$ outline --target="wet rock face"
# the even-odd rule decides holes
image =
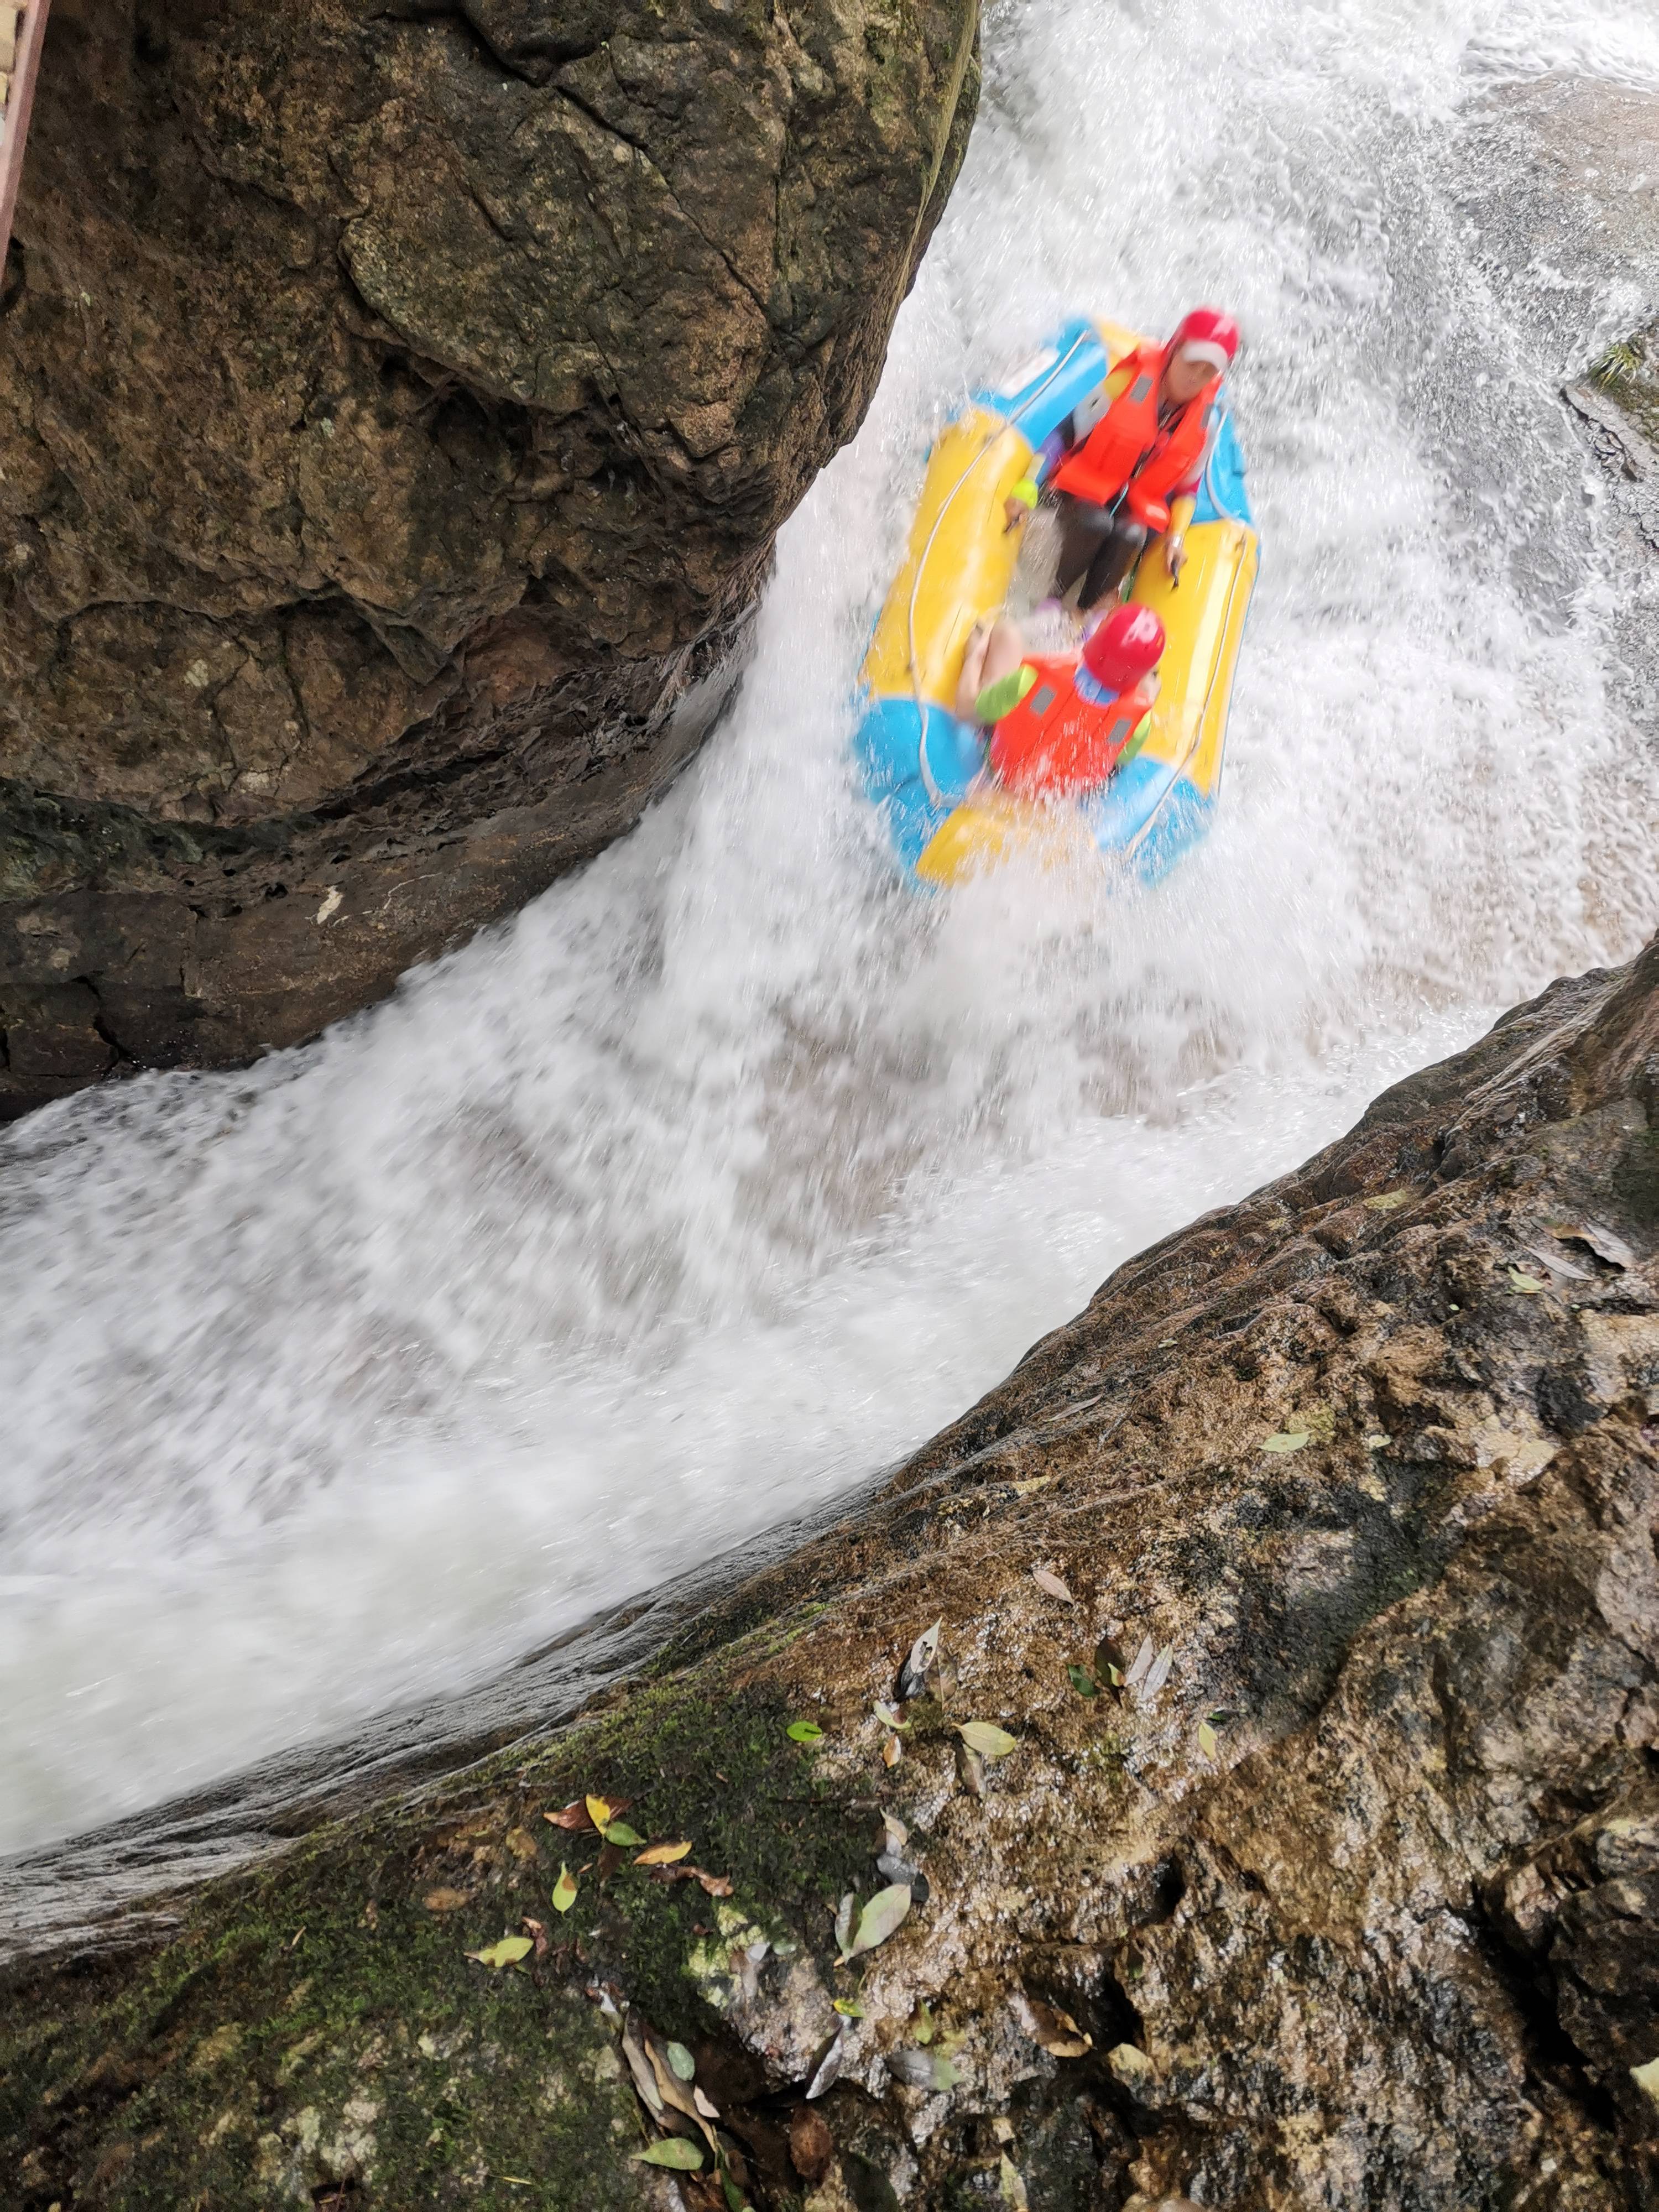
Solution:
[[[52,12],[0,324],[0,1110],[15,1111],[128,1064],[221,1065],[297,1038],[385,990],[401,969],[528,896],[631,822],[706,727],[778,526],[868,404],[893,316],[960,161],[977,89],[974,0],[812,0],[784,10],[725,0],[66,0]]]
[[[474,2201],[495,2173],[539,2175],[552,2203],[720,2210],[732,2191],[763,2212],[1011,2205],[1142,2212],[1172,2203],[1277,2212],[1647,2207],[1659,2196],[1659,940],[1632,966],[1559,984],[1468,1053],[1401,1085],[1306,1168],[1133,1260],[992,1394],[826,1536],[737,1589],[566,1733],[507,1750],[430,1794],[316,1832],[289,1856],[201,1893],[159,1949],[21,1970],[0,2007],[0,2154],[23,2179],[21,2203],[301,2205],[340,2195],[411,2207]],[[593,1790],[625,1799],[629,1832],[666,1847],[654,1869],[583,1827]],[[673,2180],[629,2155],[653,2142],[687,2164]],[[518,1962],[476,1957],[515,1930]]]

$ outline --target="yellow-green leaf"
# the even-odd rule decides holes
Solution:
[[[495,1944],[479,1950],[465,1952],[465,1956],[496,1971],[525,1959],[532,1948],[532,1940],[526,1936],[506,1935]]]
[[[837,1999],[833,2002],[833,2010],[850,2021],[866,2017],[865,2008],[852,1999]]]
[[[669,2041],[665,2047],[669,2064],[674,2075],[683,2082],[690,2082],[694,2079],[696,2069],[695,2059],[687,2047],[677,2041]]]
[[[908,1883],[896,1883],[875,1893],[864,1906],[844,1955],[849,1959],[875,1948],[888,1939],[908,1915],[914,1899]]]
[[[681,2136],[667,2136],[656,2141],[634,2155],[636,2161],[682,2172],[700,2172],[704,2163],[703,2153],[698,2146]]]
[[[1365,1448],[1369,1450],[1375,1450],[1385,1448],[1391,1441],[1385,1432],[1374,1432],[1366,1436],[1364,1441]]]
[[[972,1721],[958,1725],[957,1733],[969,1749],[986,1759],[995,1760],[1006,1756],[1017,1748],[1017,1739],[995,1724],[981,1721]]]
[[[641,1866],[658,1866],[675,1863],[687,1856],[692,1847],[690,1841],[671,1841],[653,1845],[640,1853],[633,1863]]]
[[[645,1839],[628,1824],[619,1820],[610,1822],[603,1832],[606,1842],[620,1847],[630,1848],[641,1844]]]
[[[559,1877],[551,1893],[551,1900],[554,1909],[561,1914],[568,1912],[575,1903],[578,1894],[578,1883],[569,1870],[567,1864],[562,1863]]]
[[[1305,1429],[1272,1433],[1263,1439],[1261,1448],[1265,1452],[1283,1455],[1296,1452],[1304,1448],[1310,1440],[1310,1432]]]
[[[1367,1197],[1361,1202],[1366,1209],[1377,1212],[1388,1212],[1395,1210],[1407,1202],[1412,1194],[1408,1189],[1398,1189]]]
[[[614,1817],[613,1808],[609,1802],[601,1797],[591,1795],[585,1797],[586,1808],[595,1829],[602,1834]]]
[[[1198,1745],[1201,1756],[1209,1760],[1215,1760],[1218,1747],[1218,1738],[1215,1728],[1206,1720],[1200,1723],[1197,1732]]]
[[[1091,1698],[1098,1695],[1100,1686],[1086,1668],[1073,1662],[1068,1664],[1066,1670],[1067,1678],[1073,1690],[1080,1696]]]
[[[799,1720],[789,1724],[786,1732],[790,1740],[804,1744],[811,1744],[822,1740],[825,1731],[817,1723],[810,1720]]]
[[[1510,1288],[1518,1294],[1531,1295],[1544,1291],[1547,1286],[1544,1281],[1512,1266],[1508,1271],[1508,1278]]]
[[[999,2185],[1001,2199],[1012,2212],[1028,2212],[1029,2200],[1023,2179],[1005,2152],[1000,2157],[999,2170]]]

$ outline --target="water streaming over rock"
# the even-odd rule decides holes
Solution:
[[[1659,30],[1644,0],[1032,1],[988,18],[988,95],[963,184],[902,319],[872,419],[787,531],[738,709],[694,770],[634,836],[506,927],[405,983],[393,1003],[242,1078],[150,1078],[38,1115],[0,1148],[6,1302],[0,1333],[0,1844],[21,1845],[148,1802],[404,1698],[474,1680],[581,1616],[868,1474],[957,1412],[1133,1249],[1310,1152],[1395,1075],[1460,1042],[1558,973],[1628,954],[1655,921],[1656,776],[1613,700],[1592,474],[1555,398],[1565,360],[1493,283],[1460,200],[1460,116],[1508,79],[1569,67],[1659,88]],[[1077,303],[1161,327],[1195,295],[1236,304],[1250,341],[1236,388],[1265,546],[1218,825],[1209,846],[1155,891],[1006,874],[932,902],[898,886],[847,766],[845,696],[939,416]]]

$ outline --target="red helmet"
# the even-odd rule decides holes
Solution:
[[[1220,375],[1235,360],[1241,337],[1237,322],[1223,311],[1210,307],[1200,307],[1188,313],[1177,326],[1170,343],[1169,354],[1170,357],[1182,351],[1206,361]]]
[[[1155,667],[1165,647],[1165,629],[1155,611],[1138,604],[1117,606],[1093,631],[1083,647],[1082,659],[1086,671],[1102,685],[1117,693],[1130,688]]]

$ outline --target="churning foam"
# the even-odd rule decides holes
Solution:
[[[1604,696],[1603,583],[1584,462],[1553,394],[1560,369],[1483,282],[1455,204],[1455,110],[1487,79],[1564,64],[1659,85],[1659,37],[1644,0],[1037,0],[989,15],[987,97],[963,182],[901,323],[872,418],[786,531],[739,708],[695,769],[635,835],[506,927],[405,982],[392,1003],[243,1077],[150,1079],[37,1115],[5,1144],[0,1487],[0,1842],[21,1845],[148,1802],[401,1698],[476,1678],[571,1621],[868,1474],[955,1414],[1134,1248],[1299,1159],[1350,1121],[1370,1094],[1561,972],[1628,955],[1653,921],[1654,778]],[[1005,873],[929,902],[896,885],[848,767],[846,695],[939,418],[1076,303],[1160,328],[1198,296],[1236,305],[1250,340],[1237,397],[1265,546],[1216,834],[1164,887],[1145,893]]]

